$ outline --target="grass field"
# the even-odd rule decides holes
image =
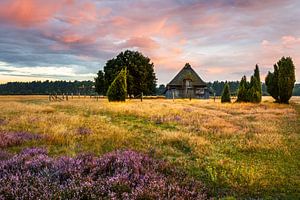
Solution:
[[[46,147],[52,156],[67,155],[74,156],[83,152],[90,152],[100,155],[118,149],[129,149],[151,154],[156,158],[163,159],[185,171],[190,175],[202,181],[207,187],[211,196],[216,197],[259,198],[270,199],[300,199],[300,98],[293,98],[289,105],[280,105],[272,103],[272,98],[264,98],[261,104],[234,103],[230,104],[223,104],[209,100],[166,100],[162,99],[152,100],[129,100],[124,103],[109,103],[105,98],[98,101],[88,98],[72,99],[62,102],[49,102],[47,96],[0,96],[0,132],[19,131],[41,134],[43,139],[28,141],[20,145],[5,147],[9,152],[16,153],[27,147]]]

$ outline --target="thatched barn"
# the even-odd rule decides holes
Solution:
[[[188,62],[179,73],[173,78],[169,84],[167,84],[165,94],[167,98],[196,98],[200,99],[201,98],[205,99],[209,98],[209,91],[207,85],[192,68]]]

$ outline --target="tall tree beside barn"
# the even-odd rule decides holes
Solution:
[[[224,103],[229,103],[231,102],[231,98],[229,84],[226,82],[224,86],[224,87],[221,98],[221,102]]]
[[[135,96],[139,95],[143,92],[144,95],[151,95],[155,94],[156,90],[156,77],[154,71],[154,65],[149,58],[144,56],[141,52],[135,51],[126,50],[125,52],[122,52],[114,58],[107,61],[104,67],[104,91],[106,91],[120,71],[126,66],[127,70],[127,91],[129,95],[133,95]]]
[[[107,92],[108,100],[111,101],[125,101],[127,94],[126,72],[126,68],[125,68],[121,70],[112,83],[109,87]]]
[[[279,103],[288,103],[290,98],[291,98],[295,82],[295,67],[293,63],[292,58],[288,57],[282,57],[274,66],[274,71],[273,73],[269,72],[266,78],[266,83],[268,90],[268,91],[275,100]]]

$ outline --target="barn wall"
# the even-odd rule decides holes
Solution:
[[[189,95],[187,96],[185,95],[185,91],[182,89],[176,88],[172,88],[168,90],[167,90],[165,94],[166,98],[171,99],[173,98],[173,91],[174,93],[174,98],[188,98],[190,97]],[[206,88],[204,91],[204,94],[196,94],[196,88],[195,88],[191,90],[190,89],[191,98],[204,99],[208,99],[210,96],[209,92]]]

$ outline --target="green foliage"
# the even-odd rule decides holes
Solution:
[[[300,84],[295,84],[293,91],[293,96],[300,96]]]
[[[240,82],[240,85],[238,90],[237,99],[238,102],[246,102],[247,96],[247,89],[248,91],[247,85],[247,81],[246,76],[243,76]]]
[[[111,101],[125,101],[127,94],[126,72],[126,68],[124,69],[122,69],[117,76],[110,86],[107,92],[108,100]]]
[[[95,93],[93,87],[95,82],[91,81],[53,81],[45,80],[47,81],[43,81],[21,82],[9,82],[4,84],[0,84],[0,94],[3,95],[34,95],[63,94],[61,93],[69,94],[74,93],[72,94],[77,94],[79,93],[85,95],[91,95]]]
[[[273,98],[279,103],[288,103],[290,98],[291,98],[293,92],[295,81],[295,67],[293,63],[292,58],[288,57],[282,57],[274,66],[274,71],[273,73],[269,72],[266,78],[266,83],[268,91]]]
[[[262,86],[260,78],[260,74],[258,65],[256,64],[254,72],[254,76],[257,80],[256,90],[258,93],[258,102],[261,102],[262,96]]]
[[[288,103],[290,98],[291,98],[295,82],[295,67],[291,58],[290,57],[284,58],[284,57],[276,64],[279,66],[278,75],[278,85],[280,101],[282,103]]]
[[[165,85],[164,84],[160,84],[158,88],[156,88],[156,95],[163,95],[166,89]]]
[[[119,72],[126,66],[127,70],[127,91],[129,95],[133,95],[135,96],[139,95],[143,92],[144,95],[151,95],[155,94],[156,86],[156,77],[154,71],[154,64],[150,62],[150,58],[143,56],[140,52],[127,50],[125,52],[121,52],[117,57],[107,61],[106,65],[104,67],[105,90],[107,90]]]
[[[229,85],[227,82],[224,87],[223,92],[221,98],[221,102],[224,103],[229,102],[230,104],[231,100],[230,91]]]
[[[252,76],[251,78],[250,87],[248,91],[249,99],[250,102],[258,103],[261,102],[261,84],[260,84],[255,76]]]
[[[215,81],[213,82],[209,82],[208,84],[208,88],[213,92],[211,93],[215,93],[216,96],[221,96],[225,85],[227,83],[224,81]],[[239,81],[229,81],[227,82],[228,84],[232,95],[237,95],[237,93],[239,85]]]
[[[104,74],[102,70],[99,70],[98,74],[97,72],[97,77],[95,79],[95,91],[100,95],[104,95],[105,93],[105,83]]]
[[[248,102],[257,103],[261,102],[262,96],[262,85],[260,81],[260,77],[258,65],[257,64],[254,71],[254,75],[252,76],[251,77],[250,83],[248,82],[247,81],[246,76],[243,76],[241,80],[238,92],[238,95],[237,102]]]
[[[269,71],[267,76],[266,77],[265,81],[267,88],[267,92],[277,101],[275,102],[279,102],[279,97],[278,80],[278,67],[275,63],[274,68],[274,72],[272,73]]]

